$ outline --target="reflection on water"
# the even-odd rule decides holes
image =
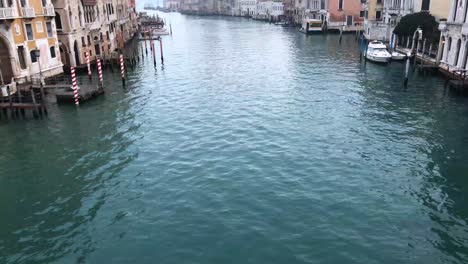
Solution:
[[[201,19],[172,14],[168,18],[175,34],[164,39],[165,65],[154,66],[149,56],[128,75],[127,87],[122,88],[118,74],[105,73],[107,92],[104,97],[83,105],[77,110],[72,106],[53,106],[48,120],[0,121],[0,192],[0,263],[154,263],[155,259],[165,263],[316,263],[464,263],[468,261],[468,208],[466,204],[468,166],[466,162],[468,139],[468,100],[445,93],[442,80],[428,76],[412,75],[407,90],[402,85],[403,64],[395,63],[385,66],[359,62],[358,45],[353,35],[345,36],[340,46],[337,35],[305,36],[294,30],[245,19],[209,17]]]

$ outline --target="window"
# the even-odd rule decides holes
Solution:
[[[56,15],[55,18],[55,22],[57,31],[61,31],[62,29],[62,24],[60,15],[56,12],[55,15]]]
[[[44,8],[47,4],[47,0],[42,0],[42,5]]]
[[[86,44],[85,39],[86,38],[82,37],[81,38],[82,47],[86,47]]]
[[[343,10],[343,0],[338,0],[338,10]]]
[[[24,51],[24,46],[18,46],[18,56],[20,64],[21,69],[26,69],[26,63]]]
[[[55,46],[51,46],[53,47],[50,47],[50,50],[51,58],[56,58],[56,55]]]
[[[38,61],[36,55],[35,50],[31,50],[30,53],[31,61],[32,63],[36,63]]]
[[[458,8],[454,8],[453,17],[453,21],[455,21],[457,16],[457,12]],[[454,0],[455,4],[454,6],[456,7],[458,4],[458,0]]]
[[[364,17],[365,15],[365,11],[360,11],[360,17]]]
[[[26,0],[21,0],[20,2],[22,7],[26,7],[27,5],[26,4]]]
[[[430,0],[422,0],[421,12],[422,11],[429,11],[430,5]]]
[[[382,11],[376,11],[376,19],[379,20],[381,19],[382,15]]]
[[[39,34],[40,33],[44,32],[43,28],[43,24],[42,21],[37,21],[36,24],[36,30]]]
[[[53,37],[52,25],[50,21],[48,21],[46,22],[47,36],[49,37]]]
[[[29,23],[25,24],[25,25],[27,36],[27,40],[34,40],[34,38],[32,26],[30,23]]]

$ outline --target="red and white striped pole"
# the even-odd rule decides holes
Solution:
[[[97,65],[99,78],[101,87],[103,86],[103,77],[101,64],[101,60],[99,59],[97,59]]]
[[[71,72],[72,82],[73,90],[75,105],[78,106],[79,106],[79,97],[77,83],[76,79],[75,68],[73,67],[71,67]]]
[[[89,79],[92,79],[92,75],[90,63],[89,53],[87,52],[85,52],[86,62],[87,63],[88,75]]]
[[[161,36],[160,38],[160,45],[161,59],[161,63],[164,64],[163,48],[162,40]]]
[[[125,73],[124,62],[124,58],[122,54],[120,54],[120,62],[121,72],[122,84],[125,85]]]

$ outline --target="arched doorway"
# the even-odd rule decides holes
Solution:
[[[77,42],[75,39],[74,46],[74,50],[75,62],[76,66],[77,66],[81,65],[80,60],[80,55]]]
[[[59,42],[59,47],[61,60],[64,64],[66,66],[71,66],[70,62],[69,51],[68,47],[64,44],[61,42]]]
[[[93,40],[94,40],[95,53],[98,57],[101,53],[100,46],[100,42],[98,37],[96,35]]]
[[[1,70],[2,77],[4,84],[9,84],[14,76],[10,58],[10,54],[8,45],[3,38],[0,38],[0,72]]]
[[[458,66],[459,54],[460,54],[461,46],[461,39],[458,39],[455,52],[455,57],[453,63],[454,66]]]

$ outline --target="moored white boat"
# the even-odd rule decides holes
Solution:
[[[383,63],[387,63],[391,60],[392,56],[387,50],[387,48],[382,42],[378,41],[374,41],[370,42],[367,49],[366,58],[367,59],[374,62]]]
[[[393,51],[391,55],[392,55],[392,60],[395,60],[399,61],[404,60],[406,57],[406,55],[402,53],[397,51]]]

